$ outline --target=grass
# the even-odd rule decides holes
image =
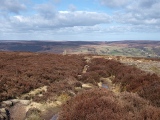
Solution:
[[[58,96],[57,101],[59,101],[63,103],[70,99],[71,97],[66,93],[62,93],[62,94]]]
[[[159,75],[160,75],[160,68],[159,70],[156,66],[152,66],[150,69],[155,73]]]
[[[71,49],[71,53],[75,53],[75,54],[79,53],[84,54],[88,53],[91,54],[106,55],[114,55],[123,56],[138,57],[143,57],[152,56],[154,57],[156,55],[154,49],[153,51],[152,47],[143,47],[139,48],[135,47],[117,46],[100,45],[99,45],[84,45],[84,46],[76,48],[75,47],[72,51]],[[157,55],[159,54],[158,52]]]
[[[34,113],[30,115],[29,118],[25,119],[28,120],[43,120],[40,116]]]
[[[43,120],[50,120],[53,116],[53,115],[57,114],[60,110],[61,109],[60,106],[54,106],[56,107],[48,106],[45,111],[41,113],[41,118],[42,116]]]

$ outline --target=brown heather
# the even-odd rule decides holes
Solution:
[[[133,66],[128,66],[114,60],[109,60],[102,58],[97,58],[91,59],[90,63],[86,63],[84,57],[83,55],[62,55],[41,53],[19,52],[0,52],[0,102],[9,99],[18,97],[35,89],[43,86],[47,86],[47,92],[40,93],[44,96],[33,96],[32,100],[39,102],[43,102],[48,100],[53,101],[56,99],[62,99],[68,100],[68,98],[73,97],[63,105],[61,110],[59,114],[59,120],[118,120],[160,120],[160,78],[155,74],[150,74],[143,71]],[[105,89],[100,89],[84,90],[84,92],[79,93],[74,87],[82,87],[82,83],[91,83],[95,85],[100,81],[102,77],[106,78],[111,76],[116,76],[112,78],[112,83],[120,85],[121,89],[119,95]],[[52,110],[48,110],[44,115],[46,119],[50,119],[52,115]],[[86,73],[82,73],[83,69],[86,64],[89,66]],[[75,93],[78,94],[74,98]],[[34,115],[30,117],[38,117]],[[91,55],[87,57],[91,57]],[[48,117],[48,113],[50,116]]]
[[[125,92],[119,95],[116,95],[112,92],[105,89],[93,89],[79,94],[75,97],[73,98],[64,105],[63,106],[61,111],[59,114],[59,119],[57,120],[159,120],[160,118],[160,109],[152,106],[145,100],[139,97],[138,95]]]
[[[36,88],[47,85],[50,92],[53,87],[56,83],[57,82],[62,81],[67,78],[76,78],[78,74],[80,74],[83,68],[84,64],[84,60],[82,56],[76,55],[64,55],[66,56],[54,54],[36,53],[32,53],[4,52],[0,52],[0,101],[6,100],[9,99],[14,98],[30,91]]]
[[[133,66],[128,66],[121,63],[117,61],[113,60],[107,60],[103,58],[94,58],[96,59],[92,59],[92,60],[89,64],[90,67],[89,68],[86,75],[85,73],[82,77],[83,80],[81,81],[86,81],[88,82],[92,80],[92,83],[97,82],[98,82],[101,77],[103,77],[116,76],[114,77],[116,78],[111,81],[115,84],[121,84],[121,90],[122,92],[125,91],[137,93],[142,97],[148,100],[154,105],[160,107],[160,77],[159,77],[155,74],[153,74],[147,73]],[[96,73],[96,79],[91,79],[90,75],[94,74],[92,73]],[[98,72],[98,76],[97,74]],[[86,77],[87,76],[89,77]]]

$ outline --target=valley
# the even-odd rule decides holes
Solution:
[[[83,54],[110,55],[119,56],[138,57],[159,58],[160,56],[160,41],[113,41],[109,42],[97,41],[92,42],[88,41],[43,41],[0,41],[0,50],[3,51],[17,51],[36,52],[54,53],[61,54]]]

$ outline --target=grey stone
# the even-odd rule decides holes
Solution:
[[[72,91],[68,91],[70,96],[75,96],[76,94]]]
[[[81,91],[84,90],[80,87],[75,87],[75,90],[77,91]]]
[[[19,102],[24,105],[28,105],[32,102],[29,100],[20,100]]]
[[[13,105],[14,105],[20,101],[17,99],[13,99],[11,100]]]
[[[58,120],[58,114],[56,114],[49,120]]]
[[[5,108],[1,108],[0,111],[0,113],[6,113],[6,112]]]
[[[4,118],[0,113],[0,120],[3,120]]]
[[[93,85],[92,85],[88,83],[89,84],[82,84],[82,88],[86,89],[90,89],[93,88]]]
[[[7,120],[7,116],[6,113],[2,113],[0,114],[4,117],[2,118],[6,118]]]
[[[12,101],[3,101],[1,105],[1,106],[5,107],[9,107],[14,105],[13,104]]]

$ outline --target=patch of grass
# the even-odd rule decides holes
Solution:
[[[44,120],[39,116],[41,115],[33,113],[25,120]]]
[[[43,120],[50,120],[53,116],[54,115],[58,113],[60,111],[61,107],[59,106],[49,106],[45,109],[46,110],[41,113],[41,118],[42,116]]]
[[[41,111],[39,109],[35,108],[31,108],[27,111],[26,115],[26,119],[24,120],[43,120],[40,115],[41,113]]]
[[[153,66],[151,68],[149,68],[153,71],[155,72],[153,73],[160,74],[160,69],[156,68],[158,67]]]
[[[63,103],[70,99],[71,97],[66,93],[62,93],[59,97],[58,95],[57,101],[59,101]]]

